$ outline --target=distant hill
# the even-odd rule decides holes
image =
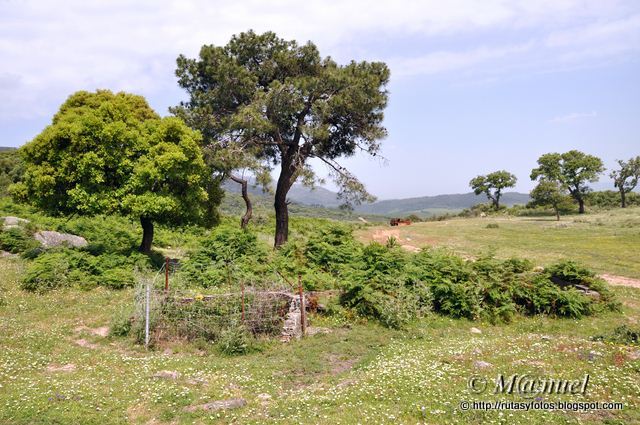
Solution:
[[[401,199],[383,200],[374,203],[361,205],[356,207],[356,211],[372,214],[377,214],[389,216],[394,215],[402,216],[412,214],[427,216],[450,211],[459,211],[477,204],[488,202],[486,196],[482,195],[476,195],[472,192],[462,194],[448,194]],[[528,194],[513,192],[507,192],[502,195],[501,204],[509,206],[517,204],[526,204],[530,199]]]
[[[9,151],[17,149],[14,147],[6,147],[0,146],[0,151]]]
[[[383,200],[354,207],[356,213],[389,216],[403,216],[415,214],[425,217],[450,212],[456,212],[480,203],[488,202],[486,196],[470,192],[463,194],[449,194],[400,199]],[[297,204],[327,208],[337,208],[341,203],[336,193],[322,187],[311,189],[296,183],[291,189],[288,196],[291,201]],[[507,192],[502,195],[501,203],[508,206],[516,204],[526,204],[530,199],[528,194],[513,192]],[[224,186],[225,190],[234,193],[240,193],[240,185],[228,181]],[[263,192],[261,188],[255,188],[250,185],[248,191],[254,195],[271,197],[272,195]]]

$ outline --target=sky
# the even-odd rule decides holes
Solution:
[[[161,116],[186,97],[175,81],[175,59],[180,53],[194,58],[203,44],[225,45],[232,35],[250,29],[260,32],[271,30],[283,38],[315,42],[323,56],[330,56],[342,64],[351,60],[384,61],[390,66],[389,100],[384,123],[389,135],[382,143],[383,160],[357,156],[343,161],[379,199],[469,192],[468,181],[475,176],[504,168],[519,177],[515,190],[525,192],[534,186],[528,177],[540,154],[577,149],[601,157],[610,171],[618,160],[640,155],[640,3],[636,0],[477,0],[371,1],[359,0],[295,1],[291,0],[177,1],[68,0],[63,2],[0,0],[0,146],[19,146],[31,140],[50,123],[53,114],[72,92],[102,88],[144,95]],[[595,188],[614,189],[606,173]],[[320,176],[328,172],[321,164],[314,164]]]

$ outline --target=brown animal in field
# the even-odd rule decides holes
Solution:
[[[411,225],[411,220],[398,218],[392,218],[390,221],[390,226],[398,226]]]

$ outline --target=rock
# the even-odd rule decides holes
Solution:
[[[163,352],[164,355],[169,356],[173,354],[173,350],[170,348],[166,348]]]
[[[533,271],[536,272],[542,272],[544,271],[544,267],[540,266],[537,266],[533,268]]]
[[[472,352],[473,355],[478,355],[482,354],[482,351],[477,347],[473,349]]]
[[[34,234],[34,238],[40,242],[44,248],[49,248],[54,247],[62,245],[67,245],[73,247],[83,247],[87,245],[87,241],[82,237],[70,234],[56,232],[54,231],[39,231]]]
[[[479,329],[475,327],[471,327],[473,328],[470,328],[470,332],[476,334],[482,334],[482,331]]]
[[[550,341],[552,338],[550,336],[546,335],[542,335],[541,338],[542,340],[546,341]]]
[[[358,221],[359,220],[364,223],[367,224],[368,222],[367,220],[362,217],[358,217]]]
[[[2,217],[3,221],[3,228],[6,229],[14,228],[19,227],[27,223],[29,223],[29,220],[24,219],[17,217],[9,216],[5,216],[7,217]]]
[[[153,375],[154,378],[164,379],[175,380],[179,378],[180,374],[180,373],[176,371],[162,370]]]
[[[636,360],[640,359],[640,350],[636,350],[629,353],[628,352],[627,358],[630,360]]]
[[[219,400],[199,405],[187,406],[184,410],[188,412],[194,412],[199,410],[212,411],[232,409],[238,408],[242,407],[246,405],[246,400],[242,398],[235,398],[233,399]]]
[[[481,218],[483,218],[487,217],[487,214],[483,212],[481,212],[480,215]]]
[[[70,363],[63,365],[51,364],[47,366],[47,371],[50,372],[72,372],[76,370],[76,365],[72,363]]]
[[[474,360],[473,367],[479,369],[484,369],[493,367],[493,365],[491,363],[479,360],[475,361]]]

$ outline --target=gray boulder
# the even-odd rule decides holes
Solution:
[[[5,216],[7,217],[2,217],[3,223],[3,228],[6,229],[14,228],[22,226],[27,223],[29,223],[29,220],[23,219],[18,217],[10,216]]]
[[[56,246],[66,245],[77,248],[86,246],[87,242],[84,238],[80,237],[80,236],[52,231],[40,231],[34,234],[34,238],[41,243],[43,247],[47,248],[58,247]]]

